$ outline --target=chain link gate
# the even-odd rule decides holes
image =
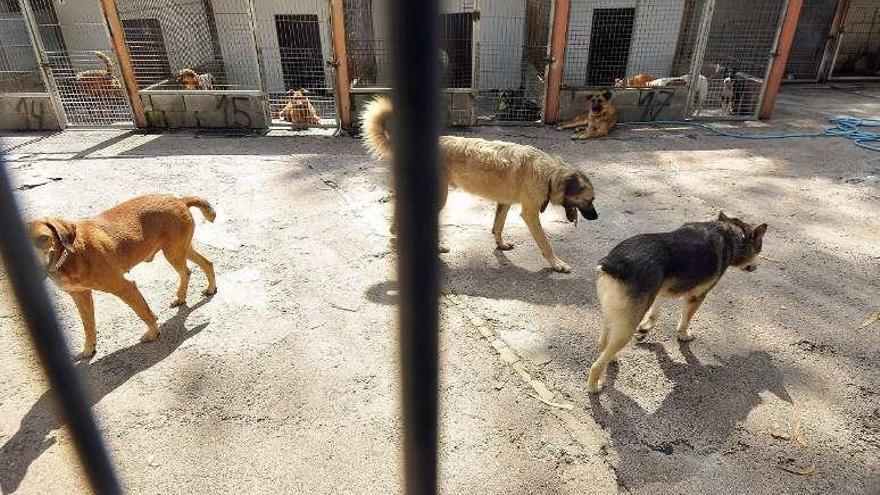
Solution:
[[[826,47],[829,42],[833,20],[840,0],[805,0],[800,15],[798,24],[785,72],[784,81],[791,82],[818,81],[822,76],[823,62],[826,57]]]
[[[289,123],[295,127],[314,126],[335,126],[337,122],[337,108],[334,90],[334,60],[329,2],[325,0],[277,0],[273,1],[255,1],[256,40],[263,68],[264,82],[273,123]]]
[[[24,15],[30,18],[36,37],[37,46],[40,50],[54,90],[69,124],[77,126],[132,126],[132,114],[130,104],[118,68],[118,64],[112,49],[106,22],[99,2],[88,0],[67,0],[63,2],[48,0],[21,0],[20,4]]]
[[[875,0],[848,0],[846,7],[846,12],[830,73],[829,79],[873,79],[880,78],[880,4]]]

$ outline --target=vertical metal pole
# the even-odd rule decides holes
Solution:
[[[567,31],[569,20],[570,0],[555,0],[553,11],[553,22],[551,30],[550,48],[545,101],[544,124],[553,124],[557,122],[559,113],[561,87],[565,52],[567,44]]]
[[[70,360],[70,355],[56,317],[54,309],[43,285],[43,278],[36,262],[28,236],[23,226],[12,191],[12,187],[4,164],[0,156],[0,249],[0,253],[16,296],[18,307],[28,327],[31,338],[56,397],[93,491],[101,495],[114,495],[122,492],[109,457],[105,449],[76,372]]]
[[[125,87],[129,97],[135,125],[140,128],[146,127],[146,119],[143,104],[139,92],[139,86],[135,76],[133,66],[126,42],[121,21],[115,0],[100,0],[109,31],[114,51],[118,60]]]
[[[260,98],[263,102],[262,109],[267,124],[271,126],[272,118],[268,95],[267,78],[265,72],[264,59],[257,35],[258,25],[255,6],[253,0],[247,0],[248,18],[248,23],[254,50],[253,55],[257,64],[257,76],[258,80],[257,85],[260,92]],[[212,11],[212,17],[216,27],[216,18]]]
[[[19,0],[22,14],[26,22],[26,26],[33,46],[40,69],[41,76],[46,89],[49,94],[51,103],[55,112],[58,117],[60,128],[64,130],[67,126],[67,117],[60,100],[60,93],[51,74],[51,67],[46,57],[46,52],[39,29],[39,24],[37,23],[29,0]]]
[[[405,491],[407,495],[433,495],[437,489],[438,373],[438,327],[439,265],[437,256],[438,242],[439,159],[438,142],[439,79],[438,48],[439,13],[437,0],[388,2],[391,22],[392,69],[394,114],[392,118],[393,168],[396,193],[395,212],[398,225],[397,236],[399,291],[399,342],[402,396]]]
[[[763,120],[771,117],[777,96],[782,82],[790,51],[792,46],[804,0],[788,0],[783,19],[777,38],[772,62],[767,75],[764,80],[764,92],[761,99],[759,118]]]
[[[715,0],[706,0],[703,10],[699,27],[696,39],[696,45],[693,53],[693,57],[687,93],[687,98],[686,109],[684,118],[691,118],[694,108],[694,99],[699,83],[699,78],[701,74],[713,18],[714,18]]]
[[[836,62],[838,52],[844,32],[844,25],[849,5],[849,0],[840,0],[836,10],[829,33],[829,39],[825,49],[817,76],[818,82],[822,82],[832,77]]]
[[[352,129],[351,104],[349,92],[350,78],[348,71],[348,57],[346,43],[343,5],[342,0],[330,0],[330,18],[332,42],[333,46],[336,90],[335,94],[340,125],[341,129]]]

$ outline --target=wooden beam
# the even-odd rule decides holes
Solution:
[[[567,31],[569,19],[570,0],[555,0],[554,15],[551,36],[549,61],[545,100],[544,119],[544,124],[555,124],[558,120],[564,57],[567,43]]]
[[[113,50],[117,58],[124,83],[130,102],[135,126],[141,128],[146,127],[146,120],[142,101],[140,96],[138,83],[134,74],[133,66],[127,46],[121,21],[115,0],[99,0],[107,22],[113,46]]]
[[[849,0],[839,0],[838,6],[835,13],[829,32],[829,37],[824,51],[822,60],[817,75],[817,82],[823,82],[831,77],[834,67],[834,63],[842,34],[842,30],[849,4]]]
[[[349,94],[350,80],[348,70],[348,57],[346,45],[343,6],[342,0],[330,0],[332,41],[334,54],[334,63],[336,79],[336,100],[340,122],[340,127],[347,130],[352,128],[351,104]]]
[[[784,75],[791,47],[793,42],[804,0],[789,0],[777,41],[775,55],[767,78],[765,93],[761,103],[759,118],[765,120],[771,117],[775,103]]]

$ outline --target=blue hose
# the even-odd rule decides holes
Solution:
[[[768,134],[741,134],[728,132],[703,122],[687,121],[652,121],[619,123],[618,126],[685,126],[701,128],[722,136],[734,138],[759,140],[774,139],[832,137],[842,137],[852,140],[855,145],[876,152],[880,152],[880,147],[873,146],[867,143],[880,142],[880,132],[867,131],[862,128],[880,128],[880,119],[861,119],[846,117],[830,118],[830,122],[835,126],[826,129],[822,132],[816,133]]]

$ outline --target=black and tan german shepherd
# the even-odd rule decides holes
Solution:
[[[637,340],[642,340],[655,325],[660,300],[665,297],[679,297],[683,302],[681,317],[677,327],[677,335],[680,341],[690,341],[694,337],[688,330],[689,323],[709,292],[718,282],[729,266],[734,266],[750,272],[755,270],[767,224],[762,224],[755,227],[739,219],[728,217],[722,211],[716,221],[689,223],[672,232],[638,235],[625,240],[612,249],[597,267],[597,293],[603,317],[602,333],[599,344],[600,355],[591,366],[588,382],[588,392],[597,394],[601,389],[601,380],[607,365],[638,331]]]

